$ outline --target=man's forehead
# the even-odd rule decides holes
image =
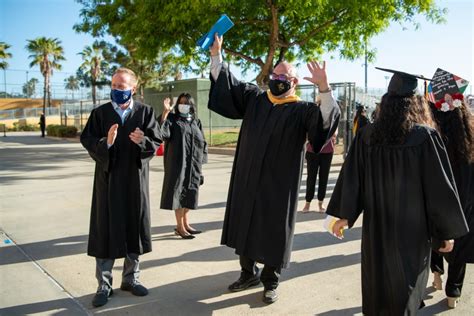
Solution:
[[[129,74],[121,72],[122,73],[117,73],[113,75],[112,80],[113,83],[122,83],[131,84],[131,77]]]
[[[276,74],[290,74],[295,72],[294,66],[287,62],[281,62],[275,67],[273,72]]]

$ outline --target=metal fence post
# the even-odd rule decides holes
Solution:
[[[80,104],[80,127],[82,133],[83,127],[83,102],[81,99]]]

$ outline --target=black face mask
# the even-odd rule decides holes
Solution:
[[[287,81],[281,80],[271,79],[269,82],[269,88],[271,92],[274,96],[279,96],[285,93],[291,89],[291,81]]]

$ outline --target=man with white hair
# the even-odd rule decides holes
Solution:
[[[145,296],[149,291],[138,281],[139,273],[139,255],[150,252],[152,247],[150,225],[149,163],[162,141],[158,123],[153,109],[149,106],[133,100],[132,95],[136,92],[137,78],[132,70],[125,68],[118,68],[112,78],[111,101],[100,106],[93,110],[81,135],[81,143],[85,147],[96,164],[95,171],[88,246],[88,255],[96,258],[96,276],[98,283],[98,289],[92,301],[94,307],[104,306],[112,293],[112,270],[115,259],[124,258],[121,289],[137,296]]]
[[[221,51],[222,39],[215,35],[215,41],[210,49],[211,57],[211,88],[208,108],[230,119],[242,119],[242,123],[233,167],[223,228],[221,243],[235,249],[236,254],[240,257],[241,273],[240,278],[229,286],[230,291],[241,291],[262,282],[264,286],[263,301],[271,304],[278,299],[276,289],[278,285],[281,269],[289,265],[303,163],[304,145],[307,138],[317,153],[336,130],[340,112],[327,81],[325,65],[321,66],[316,62],[312,62],[307,65],[312,76],[304,78],[318,86],[321,97],[321,106],[308,102],[302,102],[296,94],[296,87],[298,80],[295,69],[290,63],[282,62],[277,65],[270,76],[269,90],[265,91],[254,85],[237,80],[222,61]],[[263,263],[264,267],[260,276],[255,262]]]

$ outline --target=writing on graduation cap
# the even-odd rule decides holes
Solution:
[[[428,92],[427,96],[429,101],[435,104],[437,108],[443,111],[453,110],[455,108],[460,106],[454,106],[459,104],[459,102],[455,102],[455,100],[463,100],[463,94],[467,87],[470,82],[460,77],[442,69],[438,68],[435,73],[431,82],[428,87]]]

